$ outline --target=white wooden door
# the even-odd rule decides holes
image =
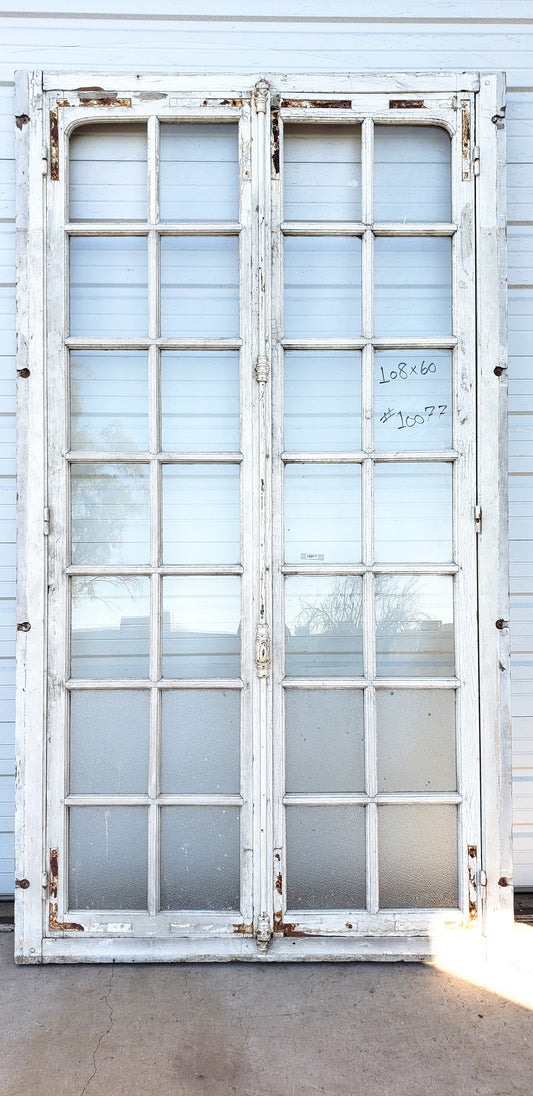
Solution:
[[[443,927],[477,926],[480,856],[478,673],[476,617],[476,447],[473,96],[436,93],[420,101],[373,94],[283,99],[261,81],[250,94],[230,99],[196,91],[103,99],[80,93],[52,102],[53,158],[47,189],[47,234],[51,260],[47,282],[48,709],[45,951],[50,958],[287,958],[429,953]]]

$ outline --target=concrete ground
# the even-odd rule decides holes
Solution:
[[[272,965],[209,964],[15,967],[12,958],[13,935],[5,931],[0,934],[0,1096],[260,1096],[526,1096],[533,1096],[533,965],[525,971],[507,970],[497,976],[470,970],[462,959],[459,973],[422,964],[328,963]],[[520,925],[523,940],[531,948],[533,928]]]

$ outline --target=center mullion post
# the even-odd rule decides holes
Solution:
[[[160,841],[159,832],[159,808],[157,804],[159,789],[161,720],[161,690],[155,686],[161,674],[161,577],[157,570],[161,563],[161,466],[157,455],[160,451],[160,366],[157,342],[160,328],[160,237],[156,226],[159,221],[159,119],[154,115],[148,119],[147,132],[148,176],[148,219],[151,226],[148,237],[149,348],[148,353],[150,476],[150,537],[152,574],[151,579],[150,626],[150,678],[152,685],[150,695],[149,766],[148,793],[150,797],[148,835],[148,913],[154,917],[159,909]]]
[[[258,813],[259,833],[255,826],[256,846],[259,852],[254,873],[255,887],[255,934],[259,950],[266,951],[272,935],[273,886],[272,871],[272,738],[269,679],[271,670],[270,649],[271,598],[270,593],[270,430],[270,332],[271,282],[270,237],[271,215],[270,188],[270,86],[262,79],[255,87],[254,95],[256,139],[253,143],[256,204],[257,208],[256,235],[257,264],[254,291],[255,298],[253,313],[256,317],[255,373],[257,402],[257,438],[255,457],[257,492],[257,560],[258,568],[255,659],[258,687],[259,770],[258,775],[259,809]]]
[[[363,646],[364,674],[366,682],[364,710],[365,726],[365,774],[366,792],[370,800],[366,809],[366,883],[367,905],[369,912],[376,913],[378,908],[377,847],[377,807],[374,799],[377,794],[377,765],[375,671],[375,598],[373,566],[374,562],[374,523],[373,398],[374,355],[372,341],[374,334],[374,237],[372,228],[373,220],[373,168],[374,124],[372,118],[365,118],[362,125],[362,220],[365,227],[362,242],[362,332],[365,343],[362,353],[362,447],[365,454],[362,479],[362,559],[366,569],[363,579]]]

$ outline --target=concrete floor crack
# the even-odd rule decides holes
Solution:
[[[108,1012],[108,1018],[107,1027],[99,1034],[92,1054],[93,1064],[93,1069],[91,1074],[80,1092],[80,1096],[86,1096],[90,1086],[96,1075],[98,1070],[98,1063],[97,1058],[100,1047],[103,1040],[112,1030],[114,1020],[113,1011],[113,1006],[110,1000],[113,982],[115,966],[112,966],[109,978],[105,988],[105,992],[100,999],[104,1004]]]

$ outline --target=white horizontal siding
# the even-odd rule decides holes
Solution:
[[[0,891],[12,891],[11,837],[12,815],[13,777],[14,629],[14,374],[14,234],[15,198],[13,102],[11,82],[16,68],[98,72],[255,71],[346,72],[506,70],[510,91],[507,110],[509,253],[509,336],[511,569],[516,880],[521,885],[533,885],[533,134],[533,29],[530,3],[517,0],[374,0],[371,17],[351,0],[333,0],[325,14],[322,0],[294,0],[289,9],[281,0],[256,0],[251,16],[249,0],[202,0],[195,6],[188,0],[158,0],[147,15],[144,0],[130,0],[126,11],[122,0],[86,0],[83,10],[72,13],[72,0],[57,0],[51,11],[49,0],[26,0],[15,10],[4,1],[0,6],[0,31],[3,48],[0,58],[0,546]]]

